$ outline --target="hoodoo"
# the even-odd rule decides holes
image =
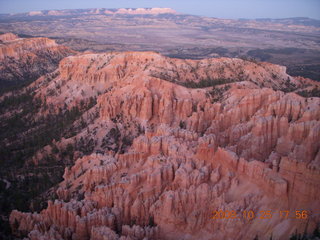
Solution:
[[[197,60],[185,60],[170,58],[151,52],[125,52],[121,53],[85,54],[64,58],[53,75],[43,76],[31,85],[35,92],[35,98],[45,99],[46,108],[42,106],[37,114],[42,116],[67,111],[95,97],[96,101],[79,119],[70,135],[54,142],[59,150],[70,144],[77,151],[73,156],[73,163],[66,168],[61,182],[56,190],[57,198],[39,213],[26,213],[15,210],[10,214],[10,222],[14,233],[19,236],[27,236],[31,239],[110,239],[115,240],[166,239],[253,239],[258,233],[259,239],[286,239],[293,233],[312,232],[320,221],[318,213],[320,202],[318,191],[320,180],[320,98],[305,98],[294,93],[295,89],[302,90],[308,80],[308,88],[318,89],[319,83],[301,78],[294,78],[286,73],[285,68],[277,65],[227,58]],[[28,164],[42,165],[46,155],[56,154],[49,145],[35,154]],[[81,127],[81,121],[87,121],[86,127]],[[292,92],[285,93],[289,86]]]

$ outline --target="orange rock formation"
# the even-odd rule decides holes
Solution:
[[[17,211],[11,212],[10,221],[14,232],[19,235],[28,235],[29,239],[170,239],[253,239],[257,234],[260,239],[286,239],[294,232],[312,231],[320,221],[319,214],[320,198],[317,192],[320,180],[320,98],[302,98],[294,93],[285,93],[275,89],[283,89],[288,83],[303,87],[303,79],[288,76],[283,67],[265,63],[254,63],[237,59],[209,59],[198,61],[171,59],[152,52],[130,53],[90,54],[68,57],[61,61],[55,78],[51,80],[43,76],[34,83],[38,97],[46,97],[46,101],[56,110],[66,104],[69,109],[81,100],[98,95],[97,105],[83,115],[97,111],[100,115],[87,128],[68,140],[72,142],[82,137],[93,137],[96,141],[95,149],[101,151],[77,159],[74,166],[65,169],[64,180],[57,191],[59,199],[48,202],[48,207],[39,213],[24,213]],[[229,90],[223,85],[216,87],[224,91],[221,96],[210,88],[188,88],[175,83],[199,82],[208,79],[237,79],[242,81],[229,83]],[[212,219],[214,210],[236,211],[240,219]],[[116,131],[119,131],[119,149],[103,147],[102,141],[107,135],[110,147]],[[295,211],[308,211],[308,219],[293,219]],[[244,210],[256,212],[256,217],[250,221],[242,217]],[[262,211],[272,211],[272,219],[260,219]],[[278,211],[291,210],[290,218],[281,218]],[[45,96],[49,89],[56,89],[55,94]],[[133,144],[125,144],[129,137]]]
[[[47,38],[21,38],[11,33],[9,33],[0,35],[0,80],[11,81],[24,81],[33,79],[56,69],[59,62],[64,57],[75,54],[75,52],[68,48],[55,43],[55,41]]]

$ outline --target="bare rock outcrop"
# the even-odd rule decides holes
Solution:
[[[0,37],[1,42],[0,47],[0,80],[8,83],[34,80],[46,73],[51,72],[56,69],[60,60],[67,56],[74,55],[76,52],[66,47],[56,44],[55,41],[47,38],[21,38],[11,33],[1,34]]]
[[[18,36],[12,33],[4,33],[6,34],[1,34],[0,37],[0,41],[5,42],[9,42],[15,40],[19,38]]]
[[[23,213],[14,210],[9,218],[12,228],[16,234],[27,235],[31,239],[61,238],[66,239],[252,239],[257,235],[262,239],[269,239],[271,235],[277,239],[287,239],[295,230],[311,232],[320,221],[316,212],[320,203],[317,187],[320,183],[320,98],[302,98],[294,93],[285,93],[271,88],[279,89],[288,80],[298,85],[302,83],[286,74],[282,67],[264,63],[248,63],[238,59],[213,59],[197,61],[170,59],[155,53],[89,54],[65,58],[61,62],[55,78],[50,81],[44,77],[38,80],[37,96],[43,97],[47,91],[58,86],[62,90],[46,98],[54,110],[68,103],[66,109],[77,104],[83,98],[98,97],[95,109],[99,114],[87,129],[74,136],[72,140],[94,133],[97,149],[106,150],[78,158],[74,165],[65,169],[64,180],[57,191],[59,199],[54,202],[49,201],[48,207],[39,213]],[[222,94],[209,87],[205,88],[189,88],[182,85],[191,80],[201,83],[207,76],[213,79],[224,77],[236,78],[243,70],[245,78],[218,87]],[[236,213],[236,218],[215,219],[214,211],[221,210]],[[295,219],[296,211],[308,211],[308,219]],[[291,212],[290,218],[284,218],[278,214],[284,210]],[[272,211],[272,217],[267,219],[260,218],[267,211]],[[256,217],[248,219],[246,213],[253,211]],[[253,76],[252,69],[256,69],[259,79]],[[119,144],[117,148],[113,147],[116,139]],[[262,82],[268,87],[261,87]]]

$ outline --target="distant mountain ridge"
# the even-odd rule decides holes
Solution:
[[[276,22],[284,24],[293,25],[298,25],[309,26],[320,27],[320,20],[316,19],[309,18],[305,17],[295,17],[291,18],[279,18],[275,19],[269,18],[260,18],[256,19],[256,21],[265,22]]]
[[[75,9],[49,10],[33,11],[20,13],[4,14],[0,14],[0,18],[23,17],[46,16],[69,16],[82,14],[87,15],[97,15],[101,14],[112,15],[120,14],[139,15],[147,15],[170,14],[175,14],[195,16],[197,15],[179,13],[175,10],[171,8],[161,8],[155,7],[153,8],[97,8]],[[238,21],[247,21],[268,22],[288,24],[295,25],[300,25],[309,26],[320,27],[320,20],[306,17],[291,17],[289,18],[258,18],[254,19],[246,18],[239,18]]]
[[[144,14],[148,15],[167,14],[176,14],[178,13],[174,10],[170,8],[90,8],[88,9],[74,9],[54,10],[50,10],[32,11],[23,13],[7,14],[0,14],[0,17],[12,17],[25,16],[23,17],[32,16],[58,16],[73,15],[84,14],[88,15],[101,14],[113,15],[114,14],[135,14],[139,15]]]

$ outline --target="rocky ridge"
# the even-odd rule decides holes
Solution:
[[[218,58],[199,60],[186,60],[169,58],[153,52],[127,52],[123,53],[87,54],[65,58],[60,62],[58,71],[55,73],[60,75],[55,79],[47,84],[39,91],[39,95],[45,96],[45,91],[55,90],[57,87],[59,92],[47,98],[48,101],[54,101],[54,104],[60,105],[64,103],[61,98],[63,96],[68,104],[69,108],[84,98],[102,93],[115,86],[121,85],[127,85],[132,82],[145,87],[151,84],[172,86],[169,82],[184,86],[188,88],[202,88],[224,84],[237,82],[237,88],[261,88],[265,87],[288,92],[306,89],[320,89],[320,83],[307,79],[299,77],[292,77],[287,74],[285,67],[264,62],[255,62],[234,58]],[[46,82],[44,77],[39,79],[39,83]],[[204,91],[199,89],[198,91],[207,92],[212,89],[207,89]],[[130,89],[130,85],[125,87]]]
[[[57,44],[56,45],[55,41],[47,38],[21,38],[11,33],[9,33],[0,35],[0,60],[1,64],[0,71],[0,81],[4,83],[20,82],[34,80],[42,75],[53,71],[57,68],[59,61],[65,57],[77,53],[68,48]]]
[[[35,89],[37,98],[45,99],[46,107],[39,112],[39,116],[52,112],[64,111],[80,104],[81,100],[97,97],[97,104],[83,115],[84,120],[89,119],[92,114],[97,113],[88,126],[67,139],[61,139],[56,143],[58,147],[70,143],[75,145],[85,138],[94,138],[94,153],[76,156],[74,165],[65,169],[64,178],[57,191],[58,199],[49,202],[47,208],[38,213],[24,213],[17,211],[11,212],[10,221],[14,233],[21,236],[28,235],[29,239],[242,239],[252,239],[257,235],[262,239],[269,239],[271,235],[277,239],[287,239],[295,230],[311,232],[320,221],[317,213],[320,200],[317,191],[320,180],[320,98],[304,98],[294,93],[280,91],[290,87],[302,88],[307,80],[312,87],[318,87],[318,83],[300,78],[294,78],[286,74],[284,67],[265,63],[258,63],[236,59],[208,59],[199,61],[172,59],[151,52],[128,52],[124,53],[90,54],[67,57],[60,62],[58,71],[49,76],[43,76],[30,86]],[[221,209],[236,212],[241,216],[243,211],[252,210],[256,212],[271,210],[274,214],[272,219],[213,219],[212,211]],[[308,210],[309,220],[280,218],[277,214],[280,210]],[[52,148],[46,147],[37,153],[28,164],[40,164],[42,155],[52,153]]]

